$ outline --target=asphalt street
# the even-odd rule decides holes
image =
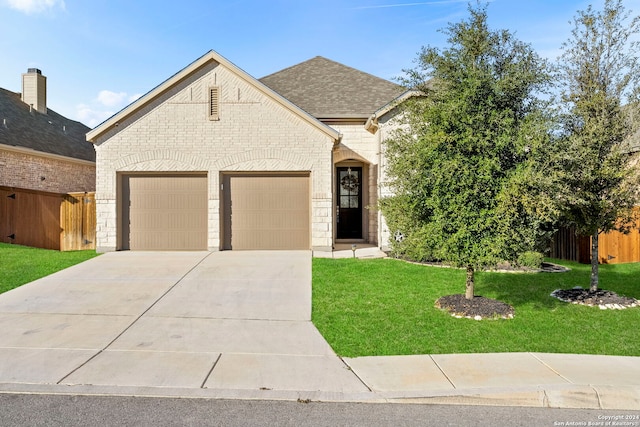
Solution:
[[[515,407],[443,405],[336,403],[276,401],[167,398],[14,394],[0,394],[0,425],[4,427],[43,426],[83,427],[88,426],[294,426],[398,426],[543,426],[595,425],[610,426],[617,425],[640,426],[640,411],[625,411]]]

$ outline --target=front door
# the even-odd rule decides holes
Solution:
[[[362,167],[337,167],[337,193],[338,197],[337,204],[337,239],[362,239]]]

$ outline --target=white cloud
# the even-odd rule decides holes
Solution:
[[[130,96],[129,97],[128,99],[129,103],[132,103],[144,95],[142,94],[135,94]]]
[[[393,8],[398,7],[422,6],[427,5],[438,5],[445,4],[443,5],[458,3],[467,3],[469,0],[441,0],[437,1],[417,2],[413,3],[389,4],[375,5],[355,7],[351,8],[357,10],[364,9]],[[492,0],[488,1],[491,2]]]
[[[122,109],[142,96],[141,94],[136,94],[130,95],[125,92],[117,92],[106,90],[102,90],[98,94],[91,102],[77,105],[74,118],[92,128],[101,123]]]
[[[86,125],[91,128],[93,128],[107,119],[115,113],[113,111],[97,109],[89,105],[81,104],[76,106],[76,110],[75,119]]]
[[[107,90],[103,90],[98,93],[97,101],[101,104],[108,107],[112,107],[117,106],[123,104],[126,99],[127,101],[127,94],[124,92],[114,92]]]
[[[3,0],[2,2],[11,8],[28,14],[34,13],[38,13],[43,12],[49,9],[52,9],[57,6],[64,10],[66,6],[64,0]]]

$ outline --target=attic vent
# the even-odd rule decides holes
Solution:
[[[209,109],[208,113],[210,121],[219,120],[219,107],[220,89],[218,86],[209,87]]]

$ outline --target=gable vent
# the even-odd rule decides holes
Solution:
[[[219,120],[220,88],[215,86],[209,88],[209,120]]]

